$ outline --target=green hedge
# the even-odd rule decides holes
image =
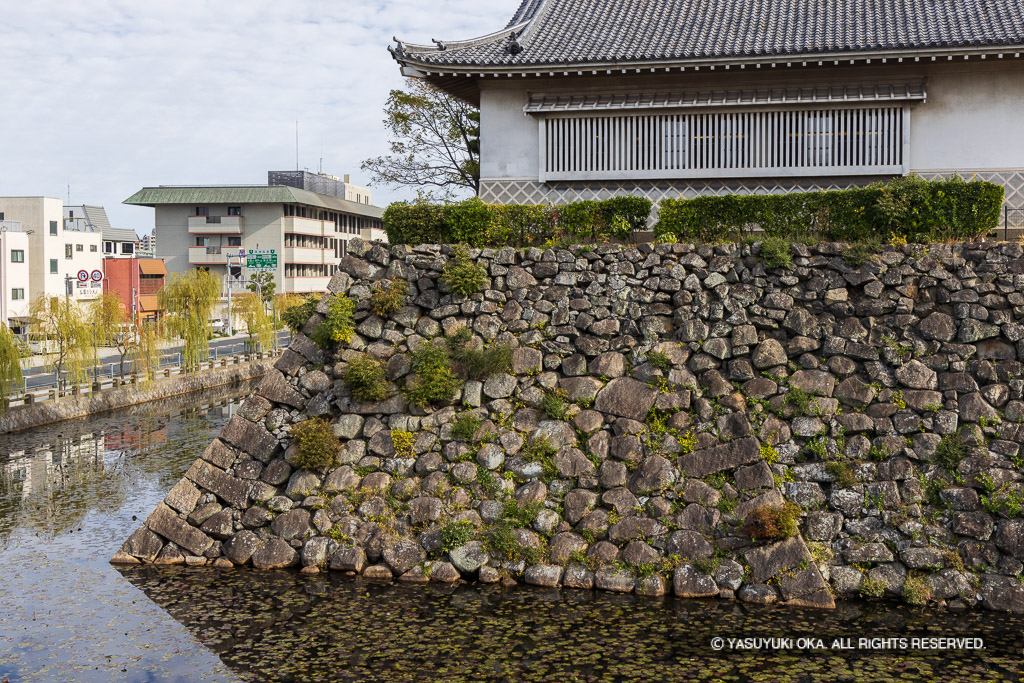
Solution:
[[[1004,197],[1004,187],[992,183],[977,181],[967,182],[958,177],[946,180],[926,181],[914,175],[857,189],[771,195],[734,195],[664,200],[660,206],[659,222],[655,227],[655,236],[672,235],[680,241],[718,242],[740,239],[758,227],[768,236],[794,238],[803,237],[839,241],[887,241],[894,235],[914,242],[960,240],[976,237],[997,226]]]
[[[476,198],[457,203],[438,204],[398,202],[389,206],[383,216],[385,230],[391,244],[462,243],[477,247],[519,247],[569,242],[600,241],[629,238],[634,232],[645,229],[652,206],[650,201],[641,197],[623,196],[599,201],[582,201],[560,206],[522,205],[499,205],[487,204]]]

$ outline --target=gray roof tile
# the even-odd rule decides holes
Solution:
[[[446,43],[446,49],[405,44],[395,56],[399,61],[433,65],[479,67],[507,67],[703,59],[764,58],[840,53],[1024,45],[1024,0],[524,0],[506,29],[489,38]],[[524,50],[513,56],[508,49],[510,32],[526,23],[517,39]]]

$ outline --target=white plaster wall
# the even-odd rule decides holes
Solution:
[[[514,89],[485,89],[481,93],[481,178],[537,179],[539,175],[539,160],[538,156],[539,132],[537,119],[522,113],[527,101],[525,85]]]
[[[1024,65],[1018,60],[1000,63],[990,59],[980,63],[951,65],[937,65],[930,68],[927,87],[928,101],[913,110],[911,126],[911,167],[912,171],[953,170],[1024,169]]]

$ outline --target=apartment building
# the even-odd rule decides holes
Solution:
[[[26,298],[31,299],[41,295],[54,296],[69,296],[80,302],[87,302],[99,297],[102,292],[103,259],[101,252],[101,232],[83,216],[65,216],[63,200],[49,197],[0,197],[0,212],[5,220],[20,222],[23,230],[28,238],[28,278]],[[87,274],[84,279],[80,277],[81,272]]]
[[[324,292],[346,251],[347,241],[369,229],[382,228],[382,209],[368,203],[371,195],[355,192],[364,202],[347,200],[348,185],[332,176],[302,172],[270,172],[266,186],[161,186],[144,188],[124,202],[129,205],[148,206],[155,209],[154,237],[156,241],[156,257],[164,259],[170,272],[181,272],[194,267],[206,268],[226,278],[230,287],[252,276],[247,264],[250,253],[261,252],[268,256],[267,262],[276,262],[273,272],[278,293],[301,293]],[[321,192],[309,190],[305,187],[317,187]]]
[[[6,324],[15,333],[23,332],[27,319],[29,307],[29,236],[24,232],[21,221],[5,220],[4,215],[0,212],[0,323]]]

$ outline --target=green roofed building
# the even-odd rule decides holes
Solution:
[[[209,269],[231,280],[248,279],[259,270],[274,272],[277,293],[324,292],[347,251],[347,241],[353,237],[376,239],[382,234],[382,209],[372,205],[370,191],[333,176],[300,171],[296,172],[270,172],[267,186],[163,186],[143,188],[123,203],[131,205],[149,206],[155,209],[154,237],[156,242],[156,257],[165,259],[169,272],[181,272],[197,267]]]

